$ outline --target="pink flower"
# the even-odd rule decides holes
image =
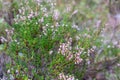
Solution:
[[[60,12],[58,10],[54,10],[53,17],[55,20],[58,20],[60,15]]]

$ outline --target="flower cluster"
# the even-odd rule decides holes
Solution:
[[[7,40],[8,42],[12,41],[12,37],[14,30],[14,28],[10,29],[7,29],[5,30],[7,35]]]
[[[75,64],[80,64],[81,63],[83,59],[81,58],[80,57],[80,56],[83,51],[82,49],[78,49],[80,50],[74,54],[75,58]]]
[[[7,38],[6,40],[2,35],[0,38],[0,43],[2,43],[7,42]]]
[[[60,14],[59,10],[54,10],[53,17],[53,19],[58,20],[60,15]]]
[[[66,56],[67,60],[71,60],[73,57],[73,55],[71,51],[72,49],[72,45],[71,47],[72,42],[72,38],[69,38],[67,43],[64,43],[60,44],[60,49],[59,47],[58,53],[60,53],[65,56]]]
[[[27,19],[31,19],[35,17],[37,17],[41,15],[42,15],[42,18],[37,21],[40,22],[38,21],[43,22],[44,21],[43,17],[48,17],[49,14],[53,14],[53,17],[56,21],[59,17],[60,13],[58,10],[54,10],[54,6],[56,5],[54,1],[48,0],[45,1],[46,2],[47,6],[48,6],[49,6],[50,9],[48,9],[48,7],[47,8],[46,5],[43,5],[42,2],[44,2],[44,0],[33,0],[32,3],[31,3],[28,1],[24,1],[24,3],[21,3],[20,6],[23,6],[18,9],[19,14],[16,15],[16,18],[14,18],[15,23],[22,22],[20,21],[25,21]],[[34,4],[35,9],[33,9],[33,6],[31,6],[28,4]]]
[[[6,38],[2,36],[0,36],[0,43],[8,42],[12,41],[12,37],[14,30],[14,28],[10,29],[5,29],[5,31],[7,35],[6,37],[8,38]]]
[[[74,79],[76,78],[72,75],[65,75],[64,73],[60,73],[58,77],[60,80],[77,80],[79,79]]]
[[[81,48],[79,49],[78,47],[76,52],[75,53],[74,55],[72,49],[72,48],[71,44],[72,46],[72,38],[69,38],[67,41],[69,42],[60,44],[60,49],[59,47],[58,53],[60,53],[64,56],[65,56],[67,60],[75,59],[74,60],[75,64],[80,64],[82,62],[82,58],[80,56],[83,51],[83,49]]]

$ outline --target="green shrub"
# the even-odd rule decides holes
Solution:
[[[92,60],[94,64],[95,59],[99,59],[101,55],[101,54],[97,54],[99,51],[99,49],[104,48],[102,54],[108,56],[110,54],[108,53],[110,50],[113,55],[115,55],[120,51],[117,49],[111,48],[107,48],[108,45],[103,45],[103,43],[101,40],[100,34],[102,29],[102,24],[100,28],[95,28],[94,22],[89,24],[89,20],[87,20],[88,19],[96,17],[99,14],[93,15],[92,13],[88,14],[87,14],[90,10],[84,8],[86,12],[84,13],[87,13],[83,15],[80,15],[80,20],[77,22],[81,21],[78,25],[81,25],[76,28],[71,21],[70,18],[71,15],[67,12],[62,14],[62,19],[60,16],[56,21],[54,17],[53,18],[54,11],[50,11],[56,7],[51,7],[49,3],[45,2],[41,3],[41,5],[36,4],[38,3],[33,3],[32,0],[30,2],[26,3],[24,3],[23,8],[19,10],[23,10],[23,14],[22,12],[17,15],[15,19],[15,24],[13,24],[14,29],[14,33],[12,37],[14,39],[7,45],[9,45],[7,54],[10,55],[12,60],[15,60],[9,64],[8,64],[7,68],[11,70],[11,74],[16,78],[28,79],[29,78],[33,80],[39,80],[37,79],[43,80],[60,79],[60,75],[64,76],[68,76],[77,79],[81,80],[83,78],[86,71],[90,63],[92,63],[92,62],[88,63],[92,58]],[[87,16],[83,22],[82,20],[86,14],[88,15]],[[90,56],[91,52],[92,53],[96,54],[94,56]],[[49,12],[42,10],[43,9],[47,9],[48,11]],[[85,20],[86,20],[86,25],[83,25]],[[81,7],[85,6],[86,5],[82,5]],[[28,8],[26,11],[26,7]],[[16,72],[17,69],[17,74]]]

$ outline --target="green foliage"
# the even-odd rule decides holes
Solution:
[[[47,67],[49,69],[49,66],[47,66],[51,64],[52,66],[50,66],[51,67],[53,68],[54,67],[54,65],[57,65],[58,64],[62,66],[59,66],[60,69],[61,70],[62,68],[65,69],[63,68],[63,65],[66,66],[66,65],[65,65],[66,63],[63,62],[64,60],[61,60],[60,56],[58,56],[57,51],[58,48],[57,47],[58,47],[60,42],[64,42],[65,40],[64,39],[65,37],[74,37],[75,34],[76,33],[76,30],[75,30],[70,26],[70,24],[68,24],[63,26],[63,25],[60,25],[58,27],[52,28],[50,26],[54,24],[54,21],[52,19],[50,15],[49,17],[45,17],[45,20],[44,23],[38,23],[38,24],[35,23],[37,22],[39,17],[36,18],[32,18],[33,19],[27,20],[25,21],[25,23],[22,23],[21,22],[14,25],[14,29],[15,29],[14,35],[13,35],[13,41],[10,44],[9,50],[10,52],[9,52],[10,54],[8,54],[11,55],[13,60],[15,60],[16,63],[15,63],[16,66],[15,66],[15,69],[18,69],[17,65],[19,65],[20,66],[20,68],[23,68],[23,71],[26,71],[24,70],[25,68],[28,68],[31,65],[35,67],[36,70],[37,70],[36,72],[40,71],[36,76],[40,75],[39,76],[43,76],[44,74],[48,74],[48,70],[47,70]],[[54,50],[54,53],[51,55],[49,54],[49,52],[52,49]],[[43,29],[42,29],[44,25],[46,29],[46,33],[43,32]],[[42,71],[42,67],[45,67],[46,68],[44,71]],[[48,26],[45,26],[46,24],[50,24]],[[53,71],[52,72],[54,72],[56,69],[53,69]],[[64,24],[64,23],[61,23],[61,24]],[[58,61],[56,59],[60,60]],[[62,61],[62,62],[59,62],[59,61]],[[62,59],[64,59],[63,57]],[[55,61],[57,61],[56,63]],[[54,63],[54,65],[52,65]],[[61,63],[63,63],[63,65]],[[50,73],[53,74],[53,73]]]
[[[50,13],[50,4],[43,2],[42,5],[43,6],[48,9],[49,12],[45,13],[46,12],[42,11],[40,6],[38,6],[30,0],[31,1],[27,3],[29,4],[23,2],[23,4],[28,4],[26,5],[22,5],[25,6],[29,5],[30,9],[26,10],[24,15],[21,17],[25,16],[25,20],[21,20],[13,24],[14,32],[13,37],[12,35],[13,40],[8,44],[8,55],[10,55],[12,60],[14,60],[14,62],[7,65],[8,69],[12,67],[14,69],[11,69],[11,74],[16,78],[23,78],[21,79],[26,80],[29,78],[33,80],[45,80],[58,79],[59,75],[59,74],[63,73],[66,75],[70,75],[68,74],[75,76],[75,78],[80,80],[83,78],[86,71],[88,67],[88,63],[91,57],[89,53],[90,49],[96,49],[91,53],[95,53],[95,57],[92,59],[95,59],[99,61],[101,57],[106,56],[106,57],[111,56],[117,56],[119,52],[119,50],[115,48],[109,47],[111,48],[107,48],[108,45],[103,45],[103,43],[101,40],[102,38],[100,36],[101,31],[104,26],[102,25],[98,28],[95,27],[95,22],[94,18],[100,18],[99,14],[92,14],[95,12],[90,12],[91,10],[96,8],[96,6],[91,8],[84,8],[87,4],[91,4],[88,6],[92,6],[92,4],[97,4],[97,2],[95,1],[86,3],[86,0],[80,3],[82,5],[74,7],[80,9],[80,10],[75,16],[70,18],[71,14],[66,12],[66,13],[62,12],[62,18],[56,20],[53,18],[53,14],[52,10]],[[38,8],[38,14],[37,16],[33,16],[30,18],[28,18],[31,11],[33,10],[33,12],[37,10],[35,9]],[[59,51],[61,44],[63,44],[67,45],[67,47],[63,46],[64,47],[63,51],[65,53],[59,52]],[[79,64],[75,63],[77,53],[81,61]],[[72,20],[76,21],[78,21],[74,23],[79,23],[77,28],[73,27],[73,23]],[[97,54],[101,48],[104,48],[102,54]],[[20,7],[15,3],[12,5],[15,6]],[[73,57],[69,59],[69,53]],[[70,43],[69,39],[73,39]],[[15,70],[19,70],[17,74]],[[80,11],[84,12],[79,14]],[[43,19],[43,21],[39,20]],[[66,50],[65,52],[64,50],[65,48]],[[33,6],[36,5],[35,7]]]

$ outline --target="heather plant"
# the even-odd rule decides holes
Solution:
[[[14,28],[14,33],[11,37],[12,39],[7,43],[6,43],[8,47],[7,49],[7,53],[10,57],[11,55],[11,60],[10,64],[7,64],[8,73],[9,73],[8,77],[11,78],[16,79],[29,80],[27,79],[36,80],[49,80],[53,79],[62,80],[81,80],[87,76],[88,77],[90,76],[88,72],[89,67],[92,66],[94,67],[94,64],[97,64],[97,62],[107,59],[112,56],[117,56],[119,52],[119,49],[115,47],[112,43],[103,45],[104,41],[104,39],[101,35],[102,31],[103,31],[105,18],[102,18],[103,22],[98,19],[101,19],[101,14],[96,14],[90,10],[99,9],[95,6],[90,5],[88,6],[92,6],[92,9],[88,7],[84,8],[87,4],[98,4],[98,2],[94,1],[92,2],[94,3],[87,3],[86,5],[86,0],[82,1],[81,3],[78,1],[81,5],[73,8],[74,9],[70,8],[71,5],[75,5],[74,2],[65,7],[67,7],[66,10],[60,8],[62,7],[58,7],[54,1],[49,0],[45,1],[39,0],[22,0],[24,1],[20,1],[20,6],[15,3],[12,5],[17,6],[18,10],[18,14],[15,16],[14,20],[15,22],[12,27]],[[97,12],[95,13],[99,13],[99,11]],[[98,74],[96,73],[97,74],[92,74],[94,75]],[[95,79],[95,77],[92,78]],[[80,9],[81,11],[78,10]],[[99,69],[98,72],[100,71]]]

